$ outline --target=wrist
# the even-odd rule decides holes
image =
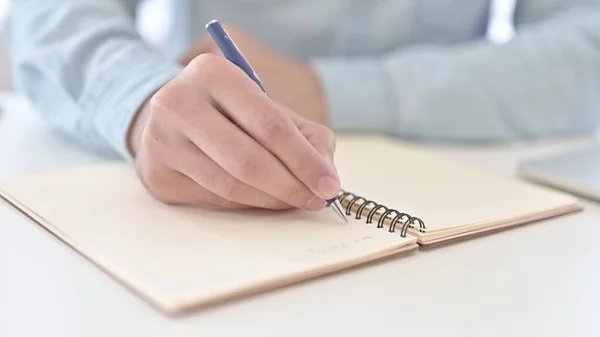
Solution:
[[[150,107],[150,97],[142,103],[131,122],[127,135],[127,148],[133,158],[135,158],[139,150],[141,142],[141,137],[149,115]]]

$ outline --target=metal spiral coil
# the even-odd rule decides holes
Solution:
[[[378,217],[377,224],[377,228],[383,228],[385,223],[386,219],[392,219],[390,223],[388,231],[392,233],[396,231],[398,223],[402,223],[400,230],[400,234],[402,237],[406,237],[408,229],[418,226],[420,232],[424,232],[426,228],[425,224],[421,219],[380,204],[376,202],[343,190],[342,190],[338,197],[343,206],[345,204],[345,212],[348,217],[352,214],[352,209],[358,204],[358,208],[355,212],[355,219],[360,220],[368,206],[372,205],[368,213],[366,222],[367,224],[372,223],[374,217],[380,209],[384,212]],[[403,222],[400,221],[405,218]]]

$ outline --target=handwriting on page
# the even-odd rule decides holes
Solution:
[[[362,245],[367,246],[377,238],[367,235],[356,238],[350,239],[344,242],[302,249],[295,254],[278,258],[270,255],[264,259],[260,256],[255,256],[246,260],[244,264],[230,265],[222,265],[220,270],[212,270],[209,283],[214,284],[218,284],[223,287],[228,284],[242,282],[247,283],[253,280],[259,282],[258,278],[274,278],[283,277],[313,268],[319,267],[332,261],[327,262],[327,257],[334,257],[334,259],[344,259],[342,255],[349,254],[358,247],[360,252]]]
[[[343,250],[350,248],[351,244],[360,243],[368,240],[372,240],[374,238],[370,236],[363,236],[363,237],[355,239],[352,243],[342,243],[324,246],[323,247],[311,248],[310,247],[309,252],[318,254],[331,252],[335,252]]]

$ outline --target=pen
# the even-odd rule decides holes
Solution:
[[[225,57],[240,68],[260,87],[262,91],[266,93],[266,91],[260,79],[241,52],[233,40],[217,20],[212,20],[206,24],[205,28],[211,36]],[[339,217],[347,223],[348,221],[344,214],[342,206],[337,197],[326,200],[328,206],[330,206]]]

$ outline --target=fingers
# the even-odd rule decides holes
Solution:
[[[335,137],[333,131],[332,131],[326,127],[319,125],[313,126],[318,129],[317,131],[313,132],[306,136],[308,141],[312,144],[316,151],[320,153],[329,163],[335,167],[334,156],[336,145]],[[336,173],[337,176],[337,170]]]
[[[327,159],[333,145],[327,128],[311,128],[310,124],[296,123],[287,108],[278,105],[269,98],[240,70],[222,57],[205,55],[194,59],[178,77],[163,87],[152,99],[152,115],[146,126],[151,136],[146,137],[142,149],[150,149],[149,158],[142,157],[137,160],[144,163],[141,174],[148,187],[155,195],[169,203],[204,203],[240,208],[249,206],[275,209],[295,207],[318,211],[326,206],[324,199],[335,196],[339,191],[339,180],[333,166]]]
[[[269,209],[287,209],[292,206],[282,201],[235,178],[217,164],[190,141],[187,140],[178,148],[184,156],[178,155],[173,157],[168,161],[179,171],[189,177],[197,184],[223,199],[250,206]]]
[[[250,206],[231,201],[221,197],[207,190],[188,177],[167,165],[175,157],[185,158],[186,153],[180,150],[181,135],[170,131],[169,123],[159,123],[155,121],[155,117],[151,117],[141,136],[141,147],[135,161],[136,172],[145,188],[157,199],[167,204],[202,205],[209,205],[226,208],[246,208]]]
[[[237,180],[247,185],[263,192],[291,206],[313,210],[318,210],[325,207],[325,202],[315,197],[307,187],[292,174],[286,168],[275,156],[236,126],[232,122],[210,105],[198,107],[202,113],[200,117],[186,122],[182,127],[189,139],[213,161],[226,172]],[[243,188],[240,193],[250,193],[251,189]]]
[[[152,166],[146,165],[138,167],[138,173],[144,186],[152,196],[163,203],[175,205],[209,205],[222,208],[235,209],[240,209],[249,208],[250,206],[227,200],[205,189],[183,174],[165,166]]]
[[[302,134],[315,149],[319,153],[331,164],[335,167],[334,159],[334,155],[336,147],[336,141],[334,132],[326,126],[307,119],[299,115],[293,111],[289,111],[289,116]]]
[[[175,119],[165,119],[160,107],[155,107],[153,115],[149,118],[142,137],[143,147],[136,161],[138,172],[146,186],[156,196],[170,203],[181,203],[190,204],[208,202],[214,205],[222,205],[234,207],[241,206],[245,207],[249,206],[273,209],[285,209],[291,206],[261,191],[241,182],[234,178],[202,152],[187,138],[185,134],[173,131],[181,129],[177,125],[173,125]],[[190,179],[185,179],[187,185],[183,186],[176,185],[181,181],[180,175]],[[176,179],[170,183],[168,179]],[[199,195],[193,195],[189,193],[199,193]]]
[[[304,136],[283,109],[288,109],[277,104],[261,92],[259,88],[241,72],[232,75],[232,79],[226,83],[215,82],[210,91],[215,100],[229,117],[262,146],[277,157],[291,173],[310,189],[312,193],[324,199],[333,198],[339,191],[340,187],[335,169],[311,144]]]

